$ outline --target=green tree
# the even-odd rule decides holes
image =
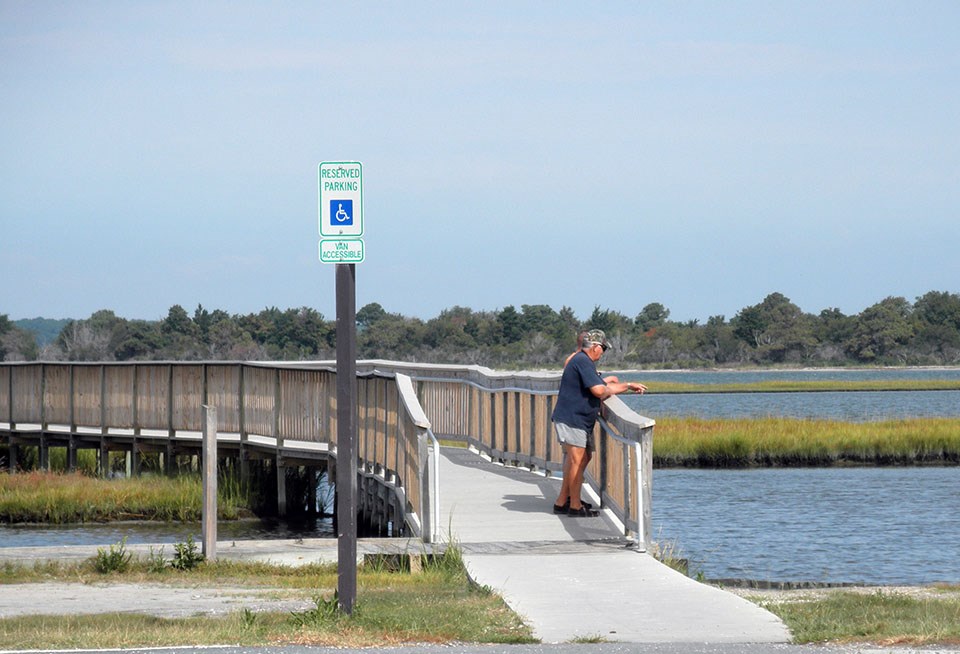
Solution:
[[[128,321],[115,315],[112,310],[100,310],[95,312],[87,319],[70,321],[63,329],[48,354],[50,358],[74,361],[111,361],[117,358],[117,350],[127,337],[128,329]]]
[[[409,319],[397,314],[387,314],[364,329],[357,337],[357,350],[359,359],[389,359],[415,362],[423,361],[422,355],[425,330],[423,322],[417,319]]]
[[[161,322],[161,329],[162,333],[170,335],[181,335],[191,337],[199,336],[199,329],[181,305],[178,304],[173,306],[169,309],[167,317]]]
[[[960,358],[960,295],[944,292],[931,291],[917,299],[913,307],[913,317],[916,331],[914,341],[915,347],[926,363],[947,364],[957,363]]]
[[[740,311],[731,322],[734,333],[740,339],[753,345],[760,359],[773,362],[796,361],[805,359],[816,342],[813,332],[813,319],[804,313],[783,294],[775,292],[769,295],[758,305],[747,307]]]
[[[663,325],[669,317],[670,312],[665,306],[660,303],[648,303],[635,318],[634,322],[641,332],[645,332]]]
[[[943,326],[960,332],[960,295],[954,293],[931,291],[922,296],[918,297],[913,307],[913,316],[918,322],[930,325]]]
[[[472,310],[456,306],[451,309],[442,311],[439,316],[426,322],[424,330],[424,344],[431,348],[442,351],[445,358],[453,357],[457,354],[475,348],[477,344],[473,335],[467,331],[466,327],[471,324],[472,316]]]
[[[827,343],[842,344],[851,337],[855,326],[855,318],[845,315],[837,308],[829,308],[821,311],[815,323],[815,334],[820,343]]]
[[[212,315],[200,304],[198,304],[192,320],[198,331],[199,337],[203,342],[208,343],[209,341],[209,333],[212,322]]]
[[[383,307],[378,303],[369,303],[356,312],[356,320],[358,328],[362,330],[368,327],[374,323],[386,317],[387,313]]]
[[[273,328],[266,340],[268,352],[272,357],[290,360],[314,358],[331,347],[334,341],[335,327],[327,323],[319,312],[309,307],[302,307],[298,309],[288,309],[283,312],[272,312]]]
[[[596,304],[591,315],[583,327],[590,329],[602,329],[609,338],[618,332],[627,331],[634,323],[621,313],[608,309],[602,309]]]
[[[161,333],[159,323],[152,321],[130,321],[126,324],[123,337],[114,349],[114,356],[118,361],[137,360],[148,360],[158,355],[163,349],[165,338]]]
[[[522,340],[525,334],[523,322],[521,316],[512,305],[508,305],[497,314],[497,320],[502,338],[504,343],[514,343]]]
[[[717,315],[709,317],[707,322],[700,331],[700,345],[699,349],[700,357],[705,361],[720,364],[732,363],[738,359],[739,349],[739,343],[730,324],[726,322],[724,315]]]
[[[911,306],[904,297],[889,297],[866,309],[856,318],[853,334],[846,344],[847,351],[860,362],[871,362],[889,360],[901,346],[909,342],[914,333],[910,318]]]

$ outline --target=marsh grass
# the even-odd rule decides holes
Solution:
[[[199,475],[188,475],[172,478],[160,476],[144,476],[126,479],[101,479],[78,473],[63,473],[35,471],[10,475],[0,475],[0,522],[39,522],[55,524],[125,520],[149,520],[186,522],[200,520],[202,512],[202,485]],[[218,486],[218,514],[221,519],[236,519],[247,504],[237,484],[225,483],[222,489]]]
[[[664,541],[659,538],[651,544],[650,554],[657,560],[671,568],[685,575],[690,576],[689,560],[683,554],[681,547],[676,539]]]
[[[793,601],[758,601],[760,605],[782,618],[792,632],[795,642],[801,643],[822,642],[869,642],[885,645],[925,645],[937,643],[960,643],[960,596],[955,592],[944,592],[942,597],[912,597],[907,594],[880,590],[869,594],[849,592],[840,592],[821,599]]]
[[[724,418],[658,417],[654,440],[654,464],[660,467],[683,466],[714,467],[780,466],[802,466],[847,464],[894,465],[932,463],[955,464],[960,462],[960,418],[922,418],[858,423],[832,420],[772,417],[762,418]]]
[[[289,644],[364,647],[430,642],[535,643],[530,631],[497,595],[470,585],[459,554],[448,551],[416,574],[386,570],[379,566],[358,569],[358,593],[354,613],[350,617],[330,609],[334,605],[338,572],[336,564],[312,565],[300,567],[276,566],[263,563],[207,562],[191,571],[152,570],[147,561],[133,560],[127,573],[110,577],[128,583],[164,583],[217,588],[233,586],[273,589],[278,597],[312,599],[317,609],[303,612],[258,612],[246,606],[226,616],[167,619],[127,614],[84,616],[31,617],[0,619],[0,641],[9,649],[56,649],[231,644],[252,646]],[[33,569],[4,566],[2,583],[48,580],[95,582],[101,579],[90,560],[82,564],[37,566]]]

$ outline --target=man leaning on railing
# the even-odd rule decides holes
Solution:
[[[558,440],[562,445],[564,453],[563,476],[560,492],[554,506],[554,512],[574,517],[595,517],[600,513],[580,498],[585,469],[594,451],[593,433],[602,401],[615,395],[626,392],[644,393],[647,387],[636,382],[605,381],[597,371],[596,364],[609,346],[603,331],[596,328],[586,333],[580,350],[569,359],[564,368],[560,383],[558,398],[552,415],[552,419]]]

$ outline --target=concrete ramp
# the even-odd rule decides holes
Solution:
[[[776,616],[735,595],[695,581],[656,561],[652,556],[634,550],[609,518],[572,518],[551,512],[560,482],[522,470],[492,464],[475,453],[457,448],[443,448],[440,463],[441,513],[446,539],[460,544],[471,579],[501,594],[510,607],[524,618],[540,640],[550,643],[599,638],[609,641],[648,643],[773,643],[790,641],[790,633]]]

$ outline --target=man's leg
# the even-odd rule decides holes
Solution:
[[[582,490],[582,483],[584,479],[586,469],[593,457],[593,453],[591,449],[586,449],[580,461],[580,466],[575,476],[579,479],[579,485]]]
[[[562,480],[560,491],[554,506],[562,506],[570,501],[570,483],[573,472],[570,465],[571,458],[568,454],[569,445],[563,443],[564,459],[563,457]]]
[[[582,506],[581,499],[581,492],[584,470],[586,466],[585,459],[587,452],[585,448],[568,445],[564,446],[569,464],[571,476],[568,493],[570,501],[570,510],[573,511],[579,510]]]

